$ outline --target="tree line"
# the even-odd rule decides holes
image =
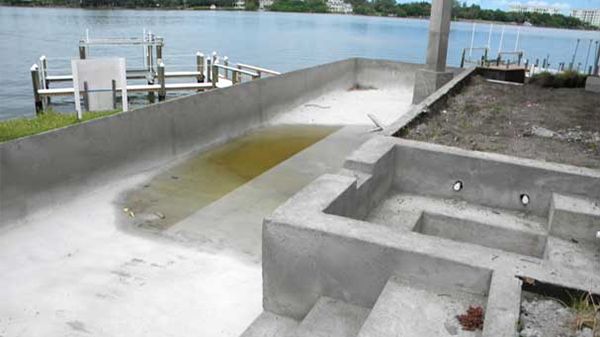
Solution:
[[[233,7],[235,0],[0,0],[0,4],[5,4],[19,6],[58,6],[71,7],[94,8],[109,8],[113,7],[118,8],[195,8],[207,8],[213,4],[219,7]]]
[[[484,9],[479,6],[474,4],[469,6],[466,3],[455,0],[453,2],[452,14],[453,20],[472,20],[491,21],[520,24],[529,23],[535,26],[559,28],[580,29],[599,29],[574,17],[558,14],[553,14],[508,12],[497,9]],[[400,17],[428,17],[430,14],[431,4],[427,2],[418,2],[399,4],[394,0],[348,0],[353,6],[355,14],[387,16]]]
[[[559,14],[553,15],[549,14],[508,12],[500,10],[484,9],[474,4],[469,6],[465,3],[453,0],[452,16],[454,20],[476,20],[523,24],[528,23],[535,26],[576,29],[599,29],[576,18]],[[233,7],[235,0],[0,0],[0,4],[42,6],[60,6],[94,8],[120,7],[133,8],[147,7],[174,8],[207,8],[213,4],[221,8]],[[427,2],[398,3],[394,0],[345,0],[351,3],[355,14],[364,15],[399,17],[424,18],[430,16],[431,4]],[[329,12],[325,0],[276,0],[269,10],[275,11],[324,13]],[[258,10],[258,0],[246,0],[246,10]]]

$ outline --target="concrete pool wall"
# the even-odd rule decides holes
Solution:
[[[180,98],[101,119],[0,144],[0,226],[41,208],[52,205],[109,180],[116,175],[122,177],[165,164],[176,158],[225,142],[263,124],[271,118],[309,100],[334,90],[346,90],[356,85],[381,87],[412,86],[415,72],[422,65],[388,61],[353,58],[245,83],[231,87]]]

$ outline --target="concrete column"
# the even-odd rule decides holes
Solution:
[[[415,76],[415,85],[413,95],[413,104],[417,104],[430,95],[446,83],[452,79],[454,73],[446,71],[446,64],[452,5],[452,0],[433,0],[432,3],[429,30],[429,35],[425,69],[418,70]]]
[[[429,26],[429,36],[427,54],[427,69],[439,72],[444,72],[446,69],[446,63],[450,25],[452,5],[452,0],[432,0],[431,14]]]

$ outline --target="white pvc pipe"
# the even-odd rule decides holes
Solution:
[[[519,40],[520,36],[520,31],[521,27],[518,27],[516,39],[515,47],[514,51],[516,52],[518,49]]]

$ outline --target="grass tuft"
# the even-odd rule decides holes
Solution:
[[[3,121],[0,121],[0,143],[15,139],[20,138],[79,123],[75,113],[59,113],[51,110],[34,118],[20,118]],[[118,113],[121,110],[111,110],[113,111],[89,112],[83,113],[81,122],[111,115]]]
[[[585,327],[592,329],[594,332],[598,328],[596,320],[597,315],[597,311],[600,309],[596,303],[595,303],[593,295],[590,292],[581,294],[580,296],[571,296],[571,303],[570,307],[576,315],[575,319],[573,323],[575,329],[580,330]]]

